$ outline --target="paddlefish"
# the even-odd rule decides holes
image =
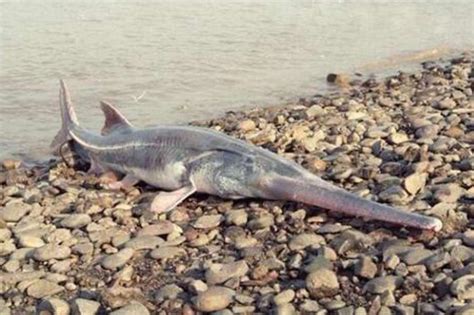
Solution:
[[[91,167],[90,171],[97,174],[108,171],[114,171],[125,175],[121,180],[108,184],[108,189],[119,189],[131,187],[141,181],[160,189],[150,206],[152,211],[163,213],[173,209],[186,198],[196,192],[214,195],[227,199],[256,198],[271,200],[295,201],[353,216],[382,221],[402,226],[439,231],[442,227],[442,222],[437,218],[404,211],[390,206],[365,199],[325,181],[295,162],[284,158],[270,151],[211,129],[191,126],[160,126],[148,128],[138,128],[132,125],[116,107],[102,100],[101,108],[105,116],[105,124],[101,133],[95,133],[85,129],[79,123],[65,82],[61,80],[59,98],[62,126],[51,145],[51,150],[56,151],[67,141],[74,141],[74,146],[90,159]]]

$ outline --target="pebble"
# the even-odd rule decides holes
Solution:
[[[214,286],[203,292],[199,293],[195,300],[195,306],[198,311],[206,312],[210,312],[222,310],[226,308],[232,301],[235,294],[233,290],[224,287],[218,286]]]
[[[363,256],[357,263],[354,270],[355,274],[365,278],[370,279],[374,278],[374,277],[377,272],[377,265],[373,262],[371,258],[366,256]]]
[[[170,246],[166,246],[168,247],[162,247],[155,249],[150,252],[150,256],[155,259],[170,259],[178,256],[182,256],[186,254],[186,251],[182,248]]]
[[[452,293],[460,299],[465,300],[474,299],[474,275],[466,275],[457,279],[451,284],[450,289]]]
[[[150,313],[147,308],[143,305],[137,302],[133,302],[119,309],[109,313],[109,315],[139,315],[137,314],[144,315],[149,315]]]
[[[85,299],[81,298],[76,298],[78,299],[74,299],[71,303],[71,315],[94,315],[98,313],[101,306],[99,302],[92,300]]]
[[[228,211],[226,214],[226,223],[228,224],[232,224],[238,226],[242,226],[246,224],[248,220],[248,216],[246,211],[244,210],[231,210],[233,211]]]
[[[18,242],[21,247],[33,248],[37,248],[41,247],[45,245],[44,241],[39,237],[27,235],[23,235],[19,237],[18,238]]]
[[[32,297],[38,299],[53,295],[61,292],[65,290],[64,289],[63,287],[53,282],[46,280],[41,279],[35,281],[30,285],[28,286],[27,290],[27,294]]]
[[[435,199],[440,202],[453,203],[457,201],[461,196],[463,193],[463,189],[457,184],[442,184],[444,185],[439,185],[434,188],[435,191],[434,196]]]
[[[249,270],[247,263],[243,260],[238,261],[226,264],[212,264],[207,270],[205,275],[207,284],[211,285],[218,284],[222,283],[231,278],[238,278],[244,276]]]
[[[366,283],[364,287],[364,291],[368,291],[368,292],[376,294],[380,294],[386,291],[393,291],[400,286],[403,282],[403,278],[398,276],[381,276],[383,277],[378,277],[373,279]]]
[[[464,232],[462,237],[463,241],[467,246],[474,247],[474,230],[470,229]],[[1,240],[1,236],[0,238]]]
[[[263,214],[259,217],[248,222],[247,227],[251,230],[255,230],[267,228],[273,225],[274,225],[274,217],[272,214],[268,213],[267,214]]]
[[[123,266],[132,258],[135,251],[131,248],[125,248],[112,255],[110,255],[106,257],[102,260],[101,264],[105,269],[114,270]]]
[[[194,223],[193,226],[194,227],[198,229],[209,229],[214,228],[220,225],[223,220],[223,216],[219,214],[217,215],[207,215],[199,217]]]
[[[321,268],[308,274],[305,281],[307,290],[308,290],[311,296],[316,298],[332,296],[338,293],[339,287],[339,283],[336,274],[332,271],[328,269]]]
[[[249,119],[242,121],[239,124],[239,129],[244,132],[247,132],[252,131],[256,129],[256,125],[254,121]]]
[[[60,225],[63,227],[72,229],[77,228],[81,228],[87,225],[92,221],[90,216],[87,214],[71,214],[61,220]]]
[[[1,219],[7,222],[17,222],[27,214],[31,209],[31,205],[23,203],[24,202],[11,202],[7,204],[7,205],[0,209],[0,219]]]
[[[321,244],[325,244],[325,240],[322,236],[315,234],[303,233],[305,234],[300,234],[292,238],[290,242],[289,243],[289,248],[294,251],[302,250],[309,246],[316,246]]]
[[[0,242],[3,242],[10,239],[12,234],[10,230],[11,229],[5,228],[0,228]]]
[[[425,186],[427,177],[427,174],[424,174],[414,173],[405,178],[404,183],[404,187],[410,194],[414,195],[421,191],[422,191]]]
[[[414,248],[400,255],[401,256],[401,260],[407,264],[408,265],[415,265],[422,264],[430,257],[434,254],[431,250],[416,248]]]
[[[165,300],[173,300],[177,299],[180,294],[184,292],[184,290],[180,287],[174,284],[169,284],[160,288],[155,296],[155,299],[159,302],[161,302]]]
[[[57,298],[50,298],[46,299],[43,299],[40,303],[37,308],[37,314],[42,315],[46,315],[50,314],[57,315],[69,315],[70,313],[70,308],[69,304],[65,301],[61,299]],[[86,315],[83,313],[84,314],[78,313],[74,313],[73,311],[72,315],[80,314],[82,315]],[[90,313],[92,315],[96,313]]]
[[[12,239],[7,241],[3,242],[0,243],[0,257],[7,256],[14,252],[16,249],[16,247]]]
[[[41,261],[47,261],[53,259],[63,259],[68,258],[71,254],[71,250],[69,247],[62,245],[51,244],[47,244],[43,246],[36,249],[33,254],[33,258],[36,260]]]
[[[279,304],[277,307],[276,314],[279,315],[296,315],[297,313],[295,308],[292,304],[288,303],[284,304]]]
[[[143,236],[138,236],[127,241],[124,245],[125,248],[131,248],[135,250],[153,249],[164,243],[163,239],[157,236],[147,235],[141,235]]]
[[[287,289],[274,296],[273,300],[276,305],[280,305],[289,303],[294,299],[296,294],[294,290],[290,289]]]
[[[147,235],[156,236],[167,235],[175,231],[175,226],[172,222],[164,220],[163,220],[154,224],[148,225],[144,227],[139,231],[138,230],[137,236],[142,236]]]

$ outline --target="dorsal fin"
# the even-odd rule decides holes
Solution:
[[[117,130],[127,130],[133,128],[133,126],[116,107],[109,103],[105,101],[100,101],[101,108],[105,116],[105,120],[104,125],[100,133],[103,135],[111,134],[110,133]]]

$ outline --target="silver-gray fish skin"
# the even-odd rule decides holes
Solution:
[[[197,127],[183,126],[158,127],[145,129],[131,128],[124,128],[119,132],[112,132],[99,135],[79,127],[65,83],[61,81],[60,100],[63,126],[53,142],[52,147],[56,149],[61,142],[71,138],[86,151],[93,162],[109,169],[115,170],[142,180],[156,187],[172,191],[156,198],[167,211],[173,207],[195,191],[231,198],[255,197],[298,201],[344,213],[413,227],[438,231],[443,227],[440,219],[403,211],[358,197],[322,180],[295,163],[287,160],[271,152],[212,130]],[[128,123],[123,116],[116,110],[117,123]]]

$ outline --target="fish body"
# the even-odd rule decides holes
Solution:
[[[441,221],[435,218],[403,211],[364,199],[322,180],[296,163],[269,151],[210,129],[190,126],[162,126],[141,129],[135,127],[112,105],[102,102],[102,109],[106,117],[106,123],[101,135],[91,132],[79,126],[65,83],[61,81],[60,100],[63,126],[52,144],[53,149],[58,147],[59,143],[71,140],[87,153],[94,166],[104,170],[111,170],[126,174],[125,181],[132,184],[140,180],[166,191],[158,194],[152,205],[152,210],[161,212],[170,210],[192,193],[199,192],[232,199],[247,198],[258,198],[297,201],[352,215],[385,221],[397,224],[425,229],[440,230],[442,226]]]

